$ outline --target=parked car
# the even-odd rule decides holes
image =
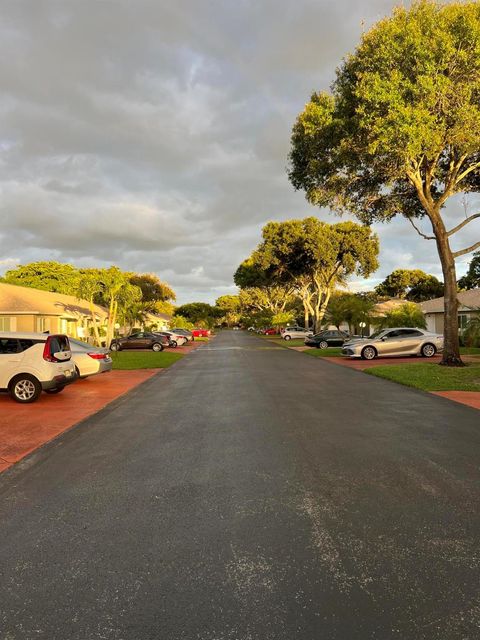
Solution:
[[[192,332],[188,330],[179,328],[173,328],[171,331],[176,334],[181,335],[187,338],[187,341],[191,341],[190,342],[194,341],[194,337]]]
[[[192,330],[192,333],[194,337],[210,337],[211,333],[211,331],[207,329],[200,328],[196,328]]]
[[[410,356],[415,355],[429,358],[439,352],[443,351],[443,336],[438,334],[429,332],[422,329],[401,327],[381,330],[366,338],[354,338],[344,343],[342,350],[343,354],[353,358],[358,357],[368,360],[384,356]]]
[[[313,335],[307,336],[304,341],[306,346],[309,346],[324,349],[333,346],[341,346],[349,337],[348,333],[338,330],[325,330]]]
[[[161,332],[155,332],[155,335],[159,335],[168,340],[168,346],[175,348],[178,346],[181,346],[187,343],[188,341],[186,336],[170,331],[166,330]]]
[[[20,403],[30,403],[36,401],[43,390],[49,393],[60,393],[64,387],[77,379],[68,337],[64,335],[53,335],[42,333],[31,333],[1,332],[0,337],[0,390],[9,392],[12,398]]]
[[[130,349],[151,349],[154,351],[159,352],[163,350],[166,341],[162,340],[160,336],[156,334],[148,332],[137,332],[127,337],[114,339],[110,345],[110,351],[118,351]]]
[[[273,327],[265,329],[261,332],[265,335],[277,335],[279,332],[280,331],[276,328]]]
[[[306,329],[302,327],[288,327],[283,331],[282,336],[283,339],[289,341],[287,340],[299,338],[303,339],[309,336],[313,335],[313,333],[310,329]]]
[[[101,347],[96,347],[84,342],[69,337],[69,339],[72,355],[72,359],[75,365],[76,372],[78,377],[83,378],[94,375],[111,371],[112,367],[112,361],[108,349]]]

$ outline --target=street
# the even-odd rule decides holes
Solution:
[[[473,640],[480,637],[480,413],[474,409],[277,346],[245,332],[226,331],[166,371],[154,377],[0,476],[0,639],[5,640],[341,640]]]

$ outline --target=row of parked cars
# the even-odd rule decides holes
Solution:
[[[349,357],[371,360],[377,357],[408,356],[421,356],[429,358],[442,351],[444,346],[443,336],[420,328],[402,327],[389,328],[377,331],[370,336],[365,337],[352,335],[338,329],[330,330],[324,330],[316,334],[311,330],[298,326],[294,326],[279,330],[282,338],[287,341],[294,339],[303,339],[305,345],[314,348],[325,349],[329,347],[342,347],[342,354]],[[268,334],[277,331],[273,329],[264,331]]]
[[[195,337],[209,337],[211,333],[208,329],[193,329],[192,331],[180,328],[176,328],[169,331],[166,330],[162,331],[140,332],[133,333],[129,336],[115,339],[110,343],[110,350],[117,351],[132,349],[151,349],[154,351],[159,352],[166,348],[176,348],[190,342],[194,341]]]
[[[0,391],[7,392],[19,403],[31,403],[38,399],[42,391],[51,394],[60,393],[68,385],[81,378],[107,372],[112,369],[112,359],[109,351],[120,351],[124,349],[150,349],[161,352],[165,347],[177,347],[192,341],[197,337],[209,337],[210,331],[202,329],[188,331],[180,329],[158,333],[138,332],[124,338],[116,338],[110,345],[110,349],[103,347],[95,347],[89,344],[62,334],[0,332]]]

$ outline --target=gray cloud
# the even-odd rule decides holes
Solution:
[[[357,43],[362,30],[392,10],[395,0],[371,0],[367,2],[303,0],[209,0],[103,0],[3,0],[0,9],[0,54],[6,63],[1,66],[0,133],[0,272],[17,262],[52,258],[85,266],[117,263],[121,268],[156,272],[178,291],[180,303],[194,299],[210,300],[233,289],[231,274],[259,240],[261,227],[267,220],[316,215],[333,222],[335,217],[311,208],[289,185],[285,170],[291,126],[313,90],[327,89],[341,60]],[[378,228],[382,244],[382,266],[372,283],[399,266],[417,266],[440,276],[435,248],[416,237],[403,220]]]

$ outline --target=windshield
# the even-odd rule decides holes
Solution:
[[[382,336],[386,333],[386,330],[380,330],[370,335],[370,339],[374,339],[378,338]]]

